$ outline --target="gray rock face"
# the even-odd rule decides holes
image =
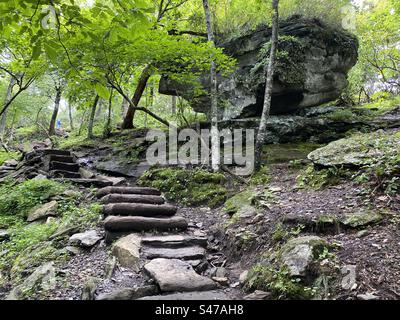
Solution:
[[[323,239],[316,236],[305,236],[303,237],[296,238],[288,241],[282,249],[282,261],[288,268],[291,276],[306,276],[308,270],[311,264],[314,260],[317,252],[327,245]]]
[[[58,202],[54,201],[48,202],[50,203],[45,204],[30,214],[29,215],[27,220],[28,222],[32,222],[48,218],[48,217],[57,215]]]
[[[210,279],[200,275],[195,272],[190,264],[180,260],[158,258],[160,259],[155,259],[144,266],[145,270],[158,284],[163,292],[171,292],[175,291],[180,292],[203,291],[212,290],[218,286]]]
[[[20,285],[14,288],[7,297],[6,300],[21,300],[26,298],[25,293],[34,291],[45,290],[43,291],[54,289],[56,284],[56,280],[55,269],[52,261],[38,268]]]
[[[90,248],[97,244],[102,238],[95,230],[92,230],[82,233],[75,234],[69,238],[69,244],[72,245],[86,248]]]
[[[358,42],[356,38],[342,30],[336,30],[324,25],[316,20],[309,20],[298,17],[294,17],[280,23],[280,35],[294,37],[298,40],[282,40],[278,49],[288,52],[290,58],[284,58],[278,61],[274,83],[271,113],[277,115],[290,113],[301,108],[319,105],[337,99],[348,83],[347,78],[348,71],[356,64],[358,56]],[[225,49],[225,53],[237,59],[237,70],[228,77],[219,76],[219,92],[221,96],[222,112],[222,119],[227,120],[242,117],[260,116],[262,109],[263,97],[265,89],[265,74],[263,66],[257,69],[253,68],[261,62],[260,51],[269,41],[271,36],[271,29],[265,26],[260,26],[257,30],[219,45]],[[164,77],[160,83],[160,92],[164,94],[179,95],[192,102],[192,107],[198,112],[207,112],[210,105],[209,97],[205,96],[194,99],[191,90],[173,83]],[[210,87],[209,78],[205,77],[201,81],[206,89]]]

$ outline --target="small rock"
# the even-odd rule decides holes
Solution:
[[[19,163],[18,161],[14,159],[10,159],[10,160],[5,161],[3,165],[7,167],[17,167]]]
[[[258,290],[255,291],[255,292],[244,297],[244,300],[265,300],[271,297],[271,293]]]
[[[73,255],[78,255],[82,253],[83,252],[81,248],[74,246],[68,246],[65,248],[67,252]]]
[[[69,238],[69,244],[72,245],[86,248],[90,248],[97,244],[102,238],[97,232],[96,230],[92,230],[82,233],[75,234]]]
[[[38,176],[37,174],[33,180],[46,180],[47,178],[47,176],[43,174],[38,174]]]
[[[239,281],[241,285],[245,284],[246,281],[248,276],[249,272],[247,269],[246,271],[242,272],[239,277]]]
[[[278,187],[270,187],[268,188],[270,192],[274,193],[278,193],[282,191],[282,188]]]
[[[343,277],[341,283],[341,285],[342,289],[347,290],[354,290],[357,288],[356,277],[356,265],[346,265],[341,268],[341,273]]]
[[[67,197],[74,198],[78,198],[81,194],[80,192],[72,190],[67,190],[63,192],[63,195]]]
[[[367,230],[362,230],[358,232],[357,232],[356,236],[359,238],[362,238],[368,235],[369,233],[369,231]]]
[[[57,214],[58,203],[56,201],[52,201],[46,204],[45,204],[30,214],[29,215],[27,220],[28,222],[32,222],[40,220],[45,219],[51,216],[56,216]]]
[[[143,297],[149,296],[157,294],[158,290],[156,286],[152,285],[148,285],[148,286],[139,287],[135,288],[125,288],[117,290],[111,293],[99,295],[96,299],[97,300],[134,300],[139,299]]]
[[[91,277],[86,281],[86,282],[84,285],[83,290],[82,288],[81,300],[87,300],[85,301],[95,300],[95,295],[97,288],[98,283],[98,279]]]
[[[0,242],[4,241],[9,240],[10,236],[9,232],[7,231],[9,230],[1,229],[0,230]]]
[[[79,173],[81,174],[82,178],[87,179],[91,179],[95,177],[95,174],[92,172],[83,168],[79,168]]]
[[[222,285],[223,286],[229,286],[229,279],[225,277],[212,277],[212,280]]]
[[[228,272],[225,268],[221,267],[219,267],[215,268],[212,272],[211,275],[214,277],[222,278],[227,277],[228,273]]]
[[[141,238],[134,234],[132,234],[118,240],[114,245],[112,250],[112,254],[117,258],[121,266],[126,268],[130,268],[136,272],[140,272],[140,256]]]
[[[99,175],[97,178],[104,181],[111,182],[113,186],[118,186],[126,182],[126,179],[122,177],[110,177],[102,175]]]
[[[46,224],[49,224],[54,223],[58,221],[58,219],[54,217],[48,217],[46,221]]]
[[[291,276],[305,276],[312,262],[314,262],[315,253],[321,250],[328,245],[322,238],[315,236],[303,236],[305,237],[300,237],[289,240],[282,248],[282,253],[281,257],[282,261],[288,268]]]
[[[375,300],[379,300],[379,297],[371,293],[368,293],[364,294],[358,294],[357,297],[359,300],[368,300],[366,301]]]
[[[342,223],[345,227],[354,228],[358,228],[365,227],[369,225],[376,224],[382,221],[383,217],[379,214],[371,210],[363,210],[353,213],[346,214],[343,220],[342,219]]]

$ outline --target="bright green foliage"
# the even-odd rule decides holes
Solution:
[[[26,218],[31,210],[37,206],[46,203],[53,197],[60,194],[66,190],[67,186],[50,180],[44,179],[37,180],[33,179],[34,180],[29,180],[17,185],[11,181],[1,185],[0,190],[0,216],[14,216]]]
[[[163,169],[153,169],[146,171],[139,181],[139,185],[157,188],[165,192],[166,197],[171,200],[182,204],[194,206],[204,204],[214,207],[221,204],[226,200],[227,190],[223,183],[227,180],[224,175],[219,173],[213,173],[200,169],[192,170],[176,168],[165,168]]]

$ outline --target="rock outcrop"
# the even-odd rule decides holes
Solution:
[[[343,30],[333,29],[316,20],[309,20],[296,16],[280,23],[280,30],[281,42],[278,50],[289,53],[281,56],[278,62],[274,83],[271,115],[288,114],[305,107],[316,106],[337,99],[347,84],[347,73],[356,64],[358,56],[358,42],[356,38]],[[228,77],[219,76],[219,88],[222,119],[226,120],[258,116],[261,114],[265,87],[265,74],[262,61],[266,59],[259,54],[269,41],[271,36],[271,27],[261,26],[254,31],[219,45],[224,48],[225,53],[237,59],[237,70]],[[210,105],[209,96],[203,96],[194,98],[191,89],[174,83],[167,78],[162,78],[160,85],[160,94],[180,95],[191,102],[193,109],[198,112],[207,112]],[[209,77],[203,77],[202,82],[205,89],[209,88]]]

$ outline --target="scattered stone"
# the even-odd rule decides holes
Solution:
[[[121,266],[126,268],[130,268],[136,272],[140,272],[140,256],[141,238],[135,234],[131,234],[117,241],[114,245],[112,250],[112,254],[117,258]]]
[[[214,277],[222,278],[227,277],[228,273],[228,272],[225,268],[221,267],[216,267],[218,268],[215,268],[211,271],[211,275]]]
[[[36,180],[46,180],[47,178],[47,176],[43,174],[39,174],[33,179]]]
[[[282,192],[283,189],[280,187],[269,187],[269,189],[268,187],[269,191],[273,193],[277,193]]]
[[[271,293],[258,290],[257,290],[251,294],[248,295],[244,297],[244,300],[265,300],[271,297]]]
[[[70,236],[78,232],[79,232],[79,227],[74,227],[66,228],[63,226],[56,231],[49,239],[49,240],[53,240],[57,238],[66,236]]]
[[[368,235],[369,234],[369,230],[362,230],[358,232],[357,232],[356,236],[359,238],[362,238]]]
[[[117,290],[111,293],[99,295],[96,299],[97,300],[136,300],[144,297],[153,295],[157,294],[158,290],[156,286],[152,285],[151,285],[146,286],[133,288],[125,288]]]
[[[46,221],[46,224],[56,223],[58,220],[57,218],[53,217],[48,217]]]
[[[377,296],[371,293],[366,293],[364,294],[358,294],[357,297],[359,300],[364,300],[368,301],[375,300],[379,300],[379,296]]]
[[[54,289],[56,285],[56,274],[53,261],[43,265],[37,268],[29,277],[25,279],[23,283],[12,290],[7,297],[6,300],[22,300],[27,298],[25,295],[30,292],[37,292],[41,290],[48,291]]]
[[[70,198],[77,198],[81,196],[81,193],[77,191],[71,190],[67,190],[63,192],[63,195]]]
[[[3,165],[7,167],[17,167],[19,163],[18,161],[14,159],[10,159],[10,160],[5,161]]]
[[[79,168],[79,172],[82,178],[87,179],[91,179],[95,177],[95,174],[92,172],[83,168]]]
[[[225,292],[221,291],[204,291],[200,292],[195,292],[177,293],[165,295],[152,296],[144,297],[137,300],[170,300],[175,301],[200,300],[202,301],[207,300],[211,301],[220,300],[232,300],[232,297],[228,296]]]
[[[95,295],[97,288],[99,280],[95,278],[91,277],[86,281],[86,282],[84,285],[83,290],[82,288],[81,300],[92,301],[90,300],[95,300]]]
[[[84,251],[80,248],[75,246],[68,246],[64,249],[66,249],[66,251],[72,255],[78,255],[82,253]]]
[[[229,279],[225,277],[212,277],[212,280],[218,283],[223,286],[229,286]]]
[[[9,234],[8,230],[2,229],[0,229],[0,242],[4,241],[9,240],[10,236],[10,232]]]
[[[246,281],[248,276],[249,272],[247,269],[246,271],[242,272],[239,277],[239,281],[241,285],[245,284]]]
[[[57,214],[58,203],[56,201],[52,201],[48,203],[35,210],[34,212],[30,213],[27,220],[28,222],[32,222],[40,220],[45,219],[51,216],[56,216]]]
[[[70,237],[69,242],[70,246],[71,245],[77,246],[85,248],[90,248],[97,244],[102,238],[97,232],[96,230],[90,230],[83,233],[74,234],[74,235]]]
[[[356,228],[367,227],[365,226],[376,224],[382,221],[383,217],[379,214],[371,210],[361,210],[357,212],[348,214],[347,213],[342,221],[342,224],[346,227],[352,228]]]
[[[357,288],[356,277],[356,265],[346,265],[341,268],[341,273],[343,277],[341,281],[341,285],[342,289],[347,290],[354,290]]]
[[[112,186],[118,186],[126,182],[126,179],[121,177],[112,177],[101,175],[97,176],[98,179],[106,181],[112,183]]]
[[[145,265],[144,269],[158,284],[163,292],[170,292],[176,291],[180,292],[197,291],[204,291],[216,289],[216,283],[210,279],[197,274],[189,263],[175,259],[168,259],[158,258],[160,259],[155,259]]]
[[[291,276],[305,276],[311,264],[319,253],[323,251],[323,248],[327,246],[327,244],[322,238],[315,236],[306,236],[295,238],[290,240],[283,246],[281,258],[283,263],[288,267]]]

